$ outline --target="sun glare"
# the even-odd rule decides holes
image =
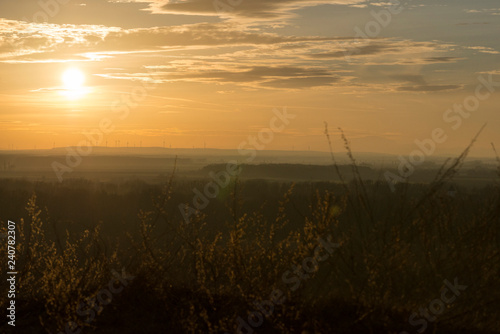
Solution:
[[[85,80],[84,74],[80,71],[80,70],[72,68],[74,69],[69,69],[64,72],[62,78],[63,81],[66,89],[76,89],[81,88]]]
[[[64,90],[63,91],[63,95],[72,100],[77,99],[85,95],[86,91],[85,87],[83,86],[85,81],[85,76],[83,72],[76,68],[70,68],[65,71],[62,76],[63,86]]]

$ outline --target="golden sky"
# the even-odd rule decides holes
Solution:
[[[340,126],[352,142],[353,150],[361,152],[407,153],[415,147],[414,141],[430,138],[434,129],[441,128],[449,138],[436,149],[439,154],[459,153],[484,123],[489,123],[471,154],[491,156],[490,142],[500,143],[500,3],[496,0],[373,1],[353,0],[175,0],[23,0],[0,2],[0,150],[46,148],[76,145],[88,131],[98,128],[103,119],[111,120],[113,129],[100,145],[129,145],[186,147],[236,148],[246,138],[268,126],[274,109],[286,106],[296,117],[265,149],[328,150],[322,127],[326,120],[334,134]],[[336,136],[335,149],[342,150]]]

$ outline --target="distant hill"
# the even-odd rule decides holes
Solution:
[[[240,177],[254,179],[260,178],[265,179],[292,180],[339,180],[336,170],[333,165],[315,165],[293,164],[284,164],[278,163],[276,164],[265,164],[251,165],[245,164],[240,166],[241,170]],[[358,170],[363,178],[376,178],[377,172],[372,168],[365,166],[358,166]],[[207,174],[210,172],[217,172],[225,170],[226,166],[222,164],[210,164],[201,170]],[[352,176],[352,167],[348,165],[339,165],[339,170],[344,177],[350,179]]]

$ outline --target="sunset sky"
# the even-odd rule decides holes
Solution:
[[[458,154],[484,123],[489,123],[473,151],[474,155],[492,156],[491,141],[500,146],[500,3],[496,0],[412,0],[398,5],[389,1],[324,0],[194,0],[19,0],[0,1],[0,150],[47,148],[75,145],[84,138],[83,132],[98,128],[104,118],[112,121],[114,130],[105,136],[108,144],[155,146],[190,147],[237,148],[242,141],[269,125],[274,109],[284,107],[296,117],[265,149],[328,150],[323,132],[324,122],[328,122],[333,135],[340,126],[352,141],[353,151],[409,154],[415,147],[414,141],[429,138],[434,129],[441,128],[449,138],[438,146],[438,154]],[[479,89],[485,97],[475,111],[460,116],[446,110],[472,100],[481,79],[495,83]],[[336,136],[335,150],[342,150]],[[119,111],[128,108],[126,115]]]

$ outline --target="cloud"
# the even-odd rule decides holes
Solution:
[[[398,87],[397,91],[416,92],[431,92],[446,91],[457,90],[462,88],[464,86],[460,85],[416,85],[414,86],[404,86]]]
[[[42,62],[48,59],[55,61],[67,59],[78,60],[100,60],[109,55],[114,55],[125,52],[130,53],[172,51],[193,48],[253,45],[273,45],[284,43],[317,42],[346,40],[351,38],[304,36],[306,37],[283,36],[273,33],[262,32],[258,30],[243,31],[237,24],[227,22],[219,23],[202,23],[177,26],[130,29],[123,29],[115,27],[76,25],[39,24],[0,19],[0,57],[9,62]]]
[[[415,73],[416,68],[403,69],[405,68],[381,66],[373,66],[370,70],[365,73],[362,79],[363,82],[368,83],[366,86],[382,92],[392,92],[397,91],[404,92],[425,93],[456,90],[463,88],[463,85],[451,84],[436,84],[432,83],[433,79],[433,75],[427,75],[421,74],[419,69],[417,73]]]
[[[407,82],[409,83],[413,83],[420,86],[425,86],[427,85],[426,81],[423,76],[424,75],[416,74],[395,74],[393,75],[389,75],[388,77],[397,81]]]
[[[370,70],[379,65],[385,67],[401,65],[448,63],[457,61],[462,58],[442,53],[453,50],[453,45],[435,42],[421,42],[383,38],[361,43],[344,43],[355,39],[348,37],[287,36],[267,32],[257,28],[244,28],[235,22],[203,23],[159,27],[126,29],[106,26],[39,24],[0,19],[0,62],[17,63],[88,62],[105,62],[103,67],[122,68],[123,70],[96,70],[98,78],[134,81],[154,81],[160,83],[180,82],[231,85],[254,89],[294,89],[337,86],[341,83],[346,87],[367,83],[372,86],[378,84],[409,83],[400,90],[436,90],[450,87],[428,86],[421,77],[403,74],[397,68],[380,76]],[[349,51],[355,60],[345,67],[345,50]],[[144,73],[146,67],[150,73]]]
[[[332,71],[324,68],[279,66],[259,66],[243,67],[239,66],[233,67],[229,66],[215,70],[208,68],[204,69],[196,66],[188,70],[181,70],[172,67],[171,71],[166,71],[146,74],[142,73],[127,74],[117,73],[100,74],[100,76],[112,79],[145,80],[149,77],[160,82],[175,82],[177,81],[215,83],[222,84],[232,84],[257,88],[276,88],[291,89],[306,88],[322,86],[328,86],[339,81],[341,77]],[[170,69],[167,67],[162,70]]]
[[[291,12],[302,8],[326,4],[335,5],[356,5],[364,3],[366,0],[276,0],[272,1],[266,0],[179,0],[175,1],[155,0],[108,0],[111,2],[124,2],[128,3],[132,2],[145,3],[149,5],[148,10],[154,13],[189,15],[214,16],[219,16],[227,18],[247,18],[255,20],[275,20],[294,16]]]
[[[467,49],[474,50],[481,53],[492,54],[500,54],[498,51],[490,47],[476,46],[472,46],[470,47],[465,47],[465,49]]]
[[[435,56],[437,57],[433,57],[423,58],[422,60],[427,63],[440,63],[455,62],[462,59],[462,58],[447,56]]]
[[[232,23],[201,23],[188,25],[169,27],[161,27],[113,31],[106,35],[98,48],[103,49],[108,48],[112,50],[122,50],[131,49],[135,50],[152,49],[159,49],[170,46],[212,46],[235,45],[250,45],[273,44],[292,42],[339,40],[351,39],[349,38],[327,37],[316,37],[312,36],[306,37],[282,36],[274,33],[243,31],[240,26]]]
[[[345,42],[342,44],[337,44],[334,51],[315,53],[310,55],[311,58],[322,59],[327,59],[344,58],[348,59],[355,57],[371,56],[393,54],[398,54],[421,53],[435,51],[443,47],[431,42],[416,42],[405,40],[400,41],[388,39],[378,39],[373,41],[369,41],[365,43],[353,43]]]
[[[487,22],[461,22],[456,24],[457,26],[461,26],[478,25],[487,25],[491,23]]]
[[[261,86],[265,87],[269,87],[283,89],[299,89],[316,87],[325,86],[329,86],[339,81],[339,77],[330,76],[326,77],[316,77],[312,76],[310,77],[289,78],[281,79],[275,79],[271,80],[261,83]]]
[[[59,56],[68,55],[73,48],[92,47],[107,34],[120,28],[99,26],[81,25],[38,24],[4,19],[0,19],[0,59],[8,59],[15,60],[16,58],[26,56],[37,57],[37,54],[44,54],[49,55],[49,58],[57,58],[53,53],[57,51]]]
[[[500,8],[490,8],[486,9],[471,9],[463,10],[467,13],[472,14],[484,14],[493,15],[495,16],[500,15]]]
[[[428,65],[434,63],[452,62],[461,58],[439,55],[450,47],[443,43],[427,42],[417,42],[406,40],[381,39],[360,49],[359,55],[370,58],[356,63],[351,63],[346,68],[345,60],[335,53],[342,48],[343,38],[321,38],[304,36],[299,39],[287,37],[260,44],[226,44],[223,50],[217,51],[218,45],[207,45],[211,54],[195,49],[188,53],[186,48],[182,49],[182,56],[164,56],[163,65],[149,66],[150,74],[143,73],[139,70],[128,70],[121,73],[100,73],[101,77],[112,79],[131,80],[158,80],[158,82],[194,82],[212,84],[229,84],[256,89],[293,89],[336,86],[340,83],[346,87],[369,82],[371,87],[381,82],[407,82],[417,85],[426,85],[421,76],[411,74],[405,75],[400,74],[401,69],[379,74],[370,73],[369,68],[378,67],[375,65],[407,65],[408,59],[412,59],[412,64]],[[239,43],[240,38],[234,38],[235,43]],[[238,64],[248,64],[242,67]]]
[[[374,55],[382,53],[393,52],[397,52],[399,48],[395,48],[390,44],[383,44],[379,42],[369,44],[358,47],[349,47],[344,50],[328,52],[313,54],[310,56],[313,58],[341,58],[355,56],[359,56]]]

